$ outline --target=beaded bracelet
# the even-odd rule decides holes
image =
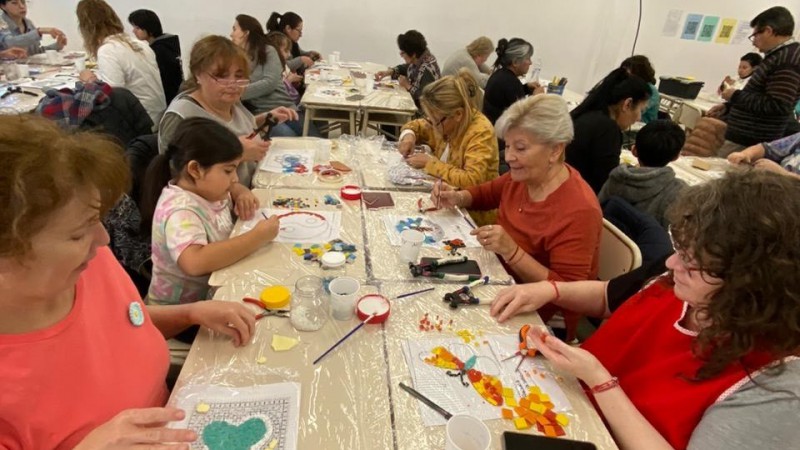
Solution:
[[[617,377],[612,377],[611,379],[603,383],[594,386],[589,389],[594,394],[601,393],[617,387],[619,386],[619,381]]]

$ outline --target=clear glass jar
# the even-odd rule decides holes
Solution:
[[[292,300],[292,307],[290,317],[290,321],[293,327],[299,331],[317,331],[324,325],[328,318],[328,306],[326,301],[327,297],[323,290],[322,283],[322,279],[314,276],[305,276],[297,280]]]
[[[328,294],[330,293],[329,286],[330,282],[335,278],[341,277],[346,275],[346,257],[343,252],[333,251],[328,251],[321,257],[320,261],[322,272],[324,291]]]
[[[2,59],[0,62],[0,67],[5,75],[6,81],[13,81],[17,80],[20,76],[18,67],[14,59]]]

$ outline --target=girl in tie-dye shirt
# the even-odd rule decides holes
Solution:
[[[279,227],[277,218],[262,220],[251,230],[233,238],[229,238],[233,226],[232,203],[229,190],[238,181],[236,169],[244,152],[239,139],[225,127],[212,120],[201,118],[191,118],[180,123],[166,153],[156,157],[148,170],[146,185],[152,192],[144,198],[143,219],[152,218],[152,251],[153,271],[147,301],[156,304],[175,304],[188,303],[207,298],[209,274],[234,263],[276,237]],[[148,200],[155,207],[148,207]]]

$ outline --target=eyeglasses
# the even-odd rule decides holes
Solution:
[[[212,79],[220,85],[226,87],[231,87],[244,88],[250,84],[250,79],[242,79],[234,78],[236,79],[220,78],[216,77],[210,74],[209,75]]]
[[[760,29],[753,32],[748,38],[751,41],[749,42],[754,42],[755,36],[764,32],[765,31],[764,29]]]
[[[694,263],[693,259],[689,257],[685,250],[680,247],[676,242],[673,236],[670,225],[667,230],[673,249],[678,257],[681,264],[684,269],[688,272],[702,272],[703,270],[697,267]]]
[[[444,121],[448,119],[450,117],[448,116],[444,116],[439,120],[434,123],[434,121],[430,118],[425,116],[425,120],[431,125],[436,128],[441,127]]]
[[[24,6],[30,4],[30,1],[26,0],[12,0],[7,2],[7,4],[13,5],[16,6]]]

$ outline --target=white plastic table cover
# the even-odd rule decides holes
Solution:
[[[425,203],[430,206],[429,193],[399,192],[390,192],[395,205],[393,209],[364,209],[366,235],[365,242],[369,264],[369,273],[372,279],[387,281],[414,280],[407,263],[400,261],[399,247],[392,247],[382,217],[387,214],[398,215],[419,216],[417,202],[421,197]],[[491,284],[510,284],[513,280],[501,264],[495,254],[482,248],[464,248],[458,252],[477,262],[481,270],[482,275],[489,275]],[[442,258],[450,255],[442,245],[438,248],[434,248],[423,246],[420,252],[420,257],[431,257]]]
[[[365,326],[314,367],[312,361],[357,324],[359,320],[340,321],[330,320],[318,332],[297,332],[286,318],[268,317],[258,322],[253,340],[248,346],[236,349],[226,337],[204,329],[198,334],[176,386],[175,394],[185,386],[209,383],[233,388],[288,381],[301,383],[299,449],[444,449],[444,426],[425,427],[420,418],[420,403],[398,387],[400,381],[410,384],[410,372],[401,350],[404,340],[437,337],[459,338],[458,331],[466,330],[475,333],[516,335],[522,323],[542,324],[537,314],[519,316],[502,325],[489,316],[486,306],[469,306],[451,310],[442,300],[443,295],[460,287],[452,284],[436,284],[433,292],[391,301],[391,315],[384,324]],[[600,450],[612,450],[617,448],[596,412],[575,380],[565,376],[559,376],[559,382],[573,408],[567,414],[571,422],[565,429],[568,438],[594,442]],[[379,285],[362,285],[360,294],[379,292],[388,298],[433,285],[423,282],[386,282]],[[266,284],[239,282],[219,288],[214,299],[236,301],[245,296],[255,296]],[[501,432],[514,429],[512,422],[498,419],[485,421],[492,434],[491,449],[501,449]],[[431,318],[438,316],[453,324],[438,331],[420,331],[419,319],[427,313]],[[298,339],[299,343],[294,349],[283,352],[273,352],[270,343],[274,334]],[[476,289],[475,294],[491,300],[502,286],[487,285]]]
[[[267,282],[293,285],[298,278],[307,275],[326,277],[325,272],[318,263],[305,261],[292,250],[293,244],[273,242],[263,246],[247,257],[223,269],[213,272],[209,280],[210,286],[220,286],[243,282],[248,284],[256,282]],[[340,200],[339,190],[272,188],[274,189],[254,189],[253,192],[259,200],[262,207],[272,208],[273,200],[279,197],[289,197],[302,198],[312,205],[316,202],[320,205],[309,209],[311,210],[342,211],[342,228],[340,232],[340,240],[356,246],[356,260],[345,265],[346,275],[363,281],[367,281],[367,275],[363,227],[362,222],[361,201]],[[341,207],[324,205],[324,195],[330,195],[341,201]],[[238,221],[234,228],[234,233],[241,229],[242,223]]]
[[[359,185],[361,181],[359,170],[359,161],[347,141],[341,139],[331,140],[330,160],[324,161],[317,156],[317,149],[323,139],[304,137],[294,138],[274,138],[270,147],[270,151],[276,149],[296,149],[313,150],[315,154],[314,165],[327,165],[331,160],[342,162],[352,169],[350,173],[344,173],[341,181],[332,183],[324,181],[313,172],[313,167],[309,168],[309,173],[305,174],[287,173],[273,173],[258,169],[253,178],[253,188],[274,188],[278,187],[316,189],[337,189],[345,185]]]

